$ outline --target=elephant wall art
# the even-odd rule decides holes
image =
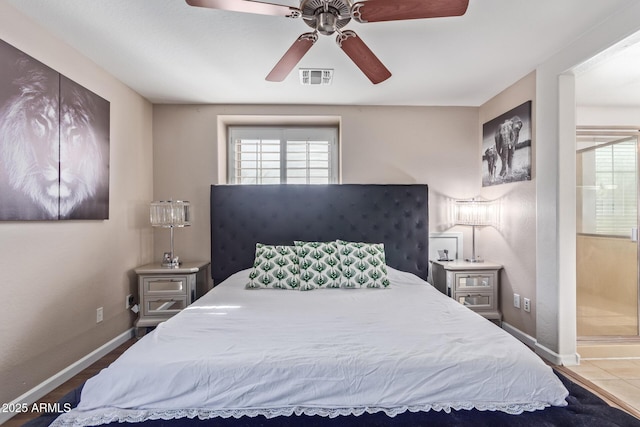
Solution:
[[[482,162],[482,187],[512,182],[531,180],[532,139],[531,135],[532,123],[532,101],[527,101],[519,106],[499,116],[483,125]]]

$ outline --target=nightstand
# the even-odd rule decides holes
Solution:
[[[460,260],[448,261],[442,261],[434,260],[432,264],[433,285],[439,290],[484,317],[500,325],[502,316],[499,307],[499,272],[503,266],[490,262],[474,263]]]
[[[161,267],[159,263],[149,264],[139,267],[134,270],[138,276],[139,296],[139,304],[140,308],[139,317],[135,324],[135,328],[141,328],[155,326],[176,314],[205,293],[210,289],[210,264],[209,261],[185,262],[178,268],[171,268]]]

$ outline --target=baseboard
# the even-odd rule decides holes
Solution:
[[[567,366],[579,365],[580,357],[577,353],[565,355],[559,354],[538,343],[536,338],[525,333],[513,326],[505,322],[502,322],[502,328],[507,332],[531,348],[541,357],[554,365]]]
[[[564,366],[574,366],[579,365],[580,361],[580,355],[576,353],[570,354],[560,354],[536,342],[535,351],[537,354],[555,365]]]
[[[537,342],[536,338],[527,334],[515,327],[506,322],[502,321],[502,328],[507,332],[522,342],[529,347],[535,348]]]
[[[69,366],[59,372],[41,383],[9,403],[9,407],[16,406],[23,404],[31,405],[41,398],[55,389],[100,359],[135,336],[135,330],[131,328]],[[15,415],[15,413],[10,413],[0,412],[0,424],[2,424]]]

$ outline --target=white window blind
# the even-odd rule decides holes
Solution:
[[[636,227],[637,221],[637,194],[636,155],[636,142],[633,140],[595,149],[595,162],[596,186],[598,193],[595,204],[596,224],[596,234],[621,236],[629,236],[632,227]]]
[[[578,186],[576,197],[577,201],[578,225],[577,233],[610,236],[629,237],[632,228],[637,227],[637,205],[638,201],[637,172],[637,146],[636,137],[608,142],[603,142],[601,146],[589,147],[578,150],[577,167],[578,172],[577,181]]]
[[[229,138],[229,184],[325,184],[338,182],[338,131],[336,127],[274,127],[230,126],[228,130]]]

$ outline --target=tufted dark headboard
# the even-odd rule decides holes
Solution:
[[[427,185],[212,185],[211,190],[211,244],[212,276],[215,286],[235,272],[252,267],[256,243],[292,245],[294,240],[311,241],[331,241],[337,239],[375,243],[384,243],[387,263],[390,267],[415,274],[426,280],[428,272],[428,189]]]

